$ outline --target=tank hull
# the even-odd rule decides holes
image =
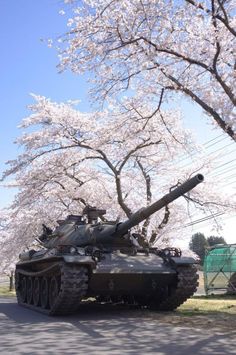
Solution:
[[[76,312],[81,303],[91,297],[98,302],[103,302],[115,303],[119,302],[138,305],[159,310],[173,310],[181,304],[195,292],[198,284],[198,278],[195,267],[189,258],[173,258],[172,266],[154,253],[146,254],[128,255],[117,252],[103,255],[101,259],[97,260],[90,256],[67,255],[55,256],[46,256],[42,258],[21,261],[16,266],[16,293],[19,304],[50,315],[70,314]]]

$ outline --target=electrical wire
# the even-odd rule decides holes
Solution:
[[[196,228],[197,225],[200,224],[205,224],[204,228],[208,228],[206,227],[211,226],[210,220],[216,217],[214,217],[214,216],[210,218],[209,217],[209,222],[208,220],[193,224],[194,225],[187,226],[183,226],[177,229],[188,228],[193,227],[193,229]],[[226,220],[234,218],[236,219],[236,215],[232,215],[232,216],[225,217],[221,220],[223,221],[227,221]]]
[[[225,214],[225,212],[217,212],[219,213],[212,214],[199,219],[194,221],[190,222],[182,227],[184,227],[184,228],[192,226],[199,223],[204,222],[208,220],[212,219],[216,217],[218,217]]]
[[[217,144],[221,141],[226,140],[224,139],[228,139],[228,137],[226,137],[224,133],[220,135],[202,144],[204,147],[205,145],[207,150],[209,148],[213,145]],[[195,151],[191,154],[187,154],[189,155],[183,154],[183,155],[179,157],[178,163],[180,163],[180,162],[190,158],[195,155],[199,153],[196,151]],[[208,144],[212,142],[221,137],[224,136],[224,138],[223,139],[216,142],[207,147]]]

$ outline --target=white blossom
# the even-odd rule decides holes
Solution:
[[[198,104],[206,114],[212,117],[214,122],[235,139],[236,120],[233,111],[236,103],[235,66],[236,32],[235,1],[229,0],[223,2],[217,0],[200,2],[196,0],[113,0],[105,0],[97,1],[86,0],[79,2],[75,2],[71,16],[68,21],[69,31],[64,37],[60,49],[61,69],[69,68],[76,73],[91,71],[95,77],[94,94],[100,101],[128,90],[129,95],[138,91],[146,102],[159,98],[161,90],[165,91],[165,102],[171,97],[181,94],[190,98]]]

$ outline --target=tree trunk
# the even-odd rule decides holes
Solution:
[[[14,287],[14,274],[12,270],[9,277],[10,281],[9,286],[9,291],[13,291]]]

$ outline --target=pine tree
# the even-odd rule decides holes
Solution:
[[[191,241],[189,245],[190,249],[198,255],[200,259],[200,264],[203,265],[204,261],[205,254],[205,250],[209,245],[207,240],[204,234],[202,233],[194,233],[196,234],[192,235]]]
[[[215,236],[211,236],[207,238],[207,243],[208,241],[209,246],[213,246],[217,244],[226,244],[226,242],[224,238],[223,237]]]

